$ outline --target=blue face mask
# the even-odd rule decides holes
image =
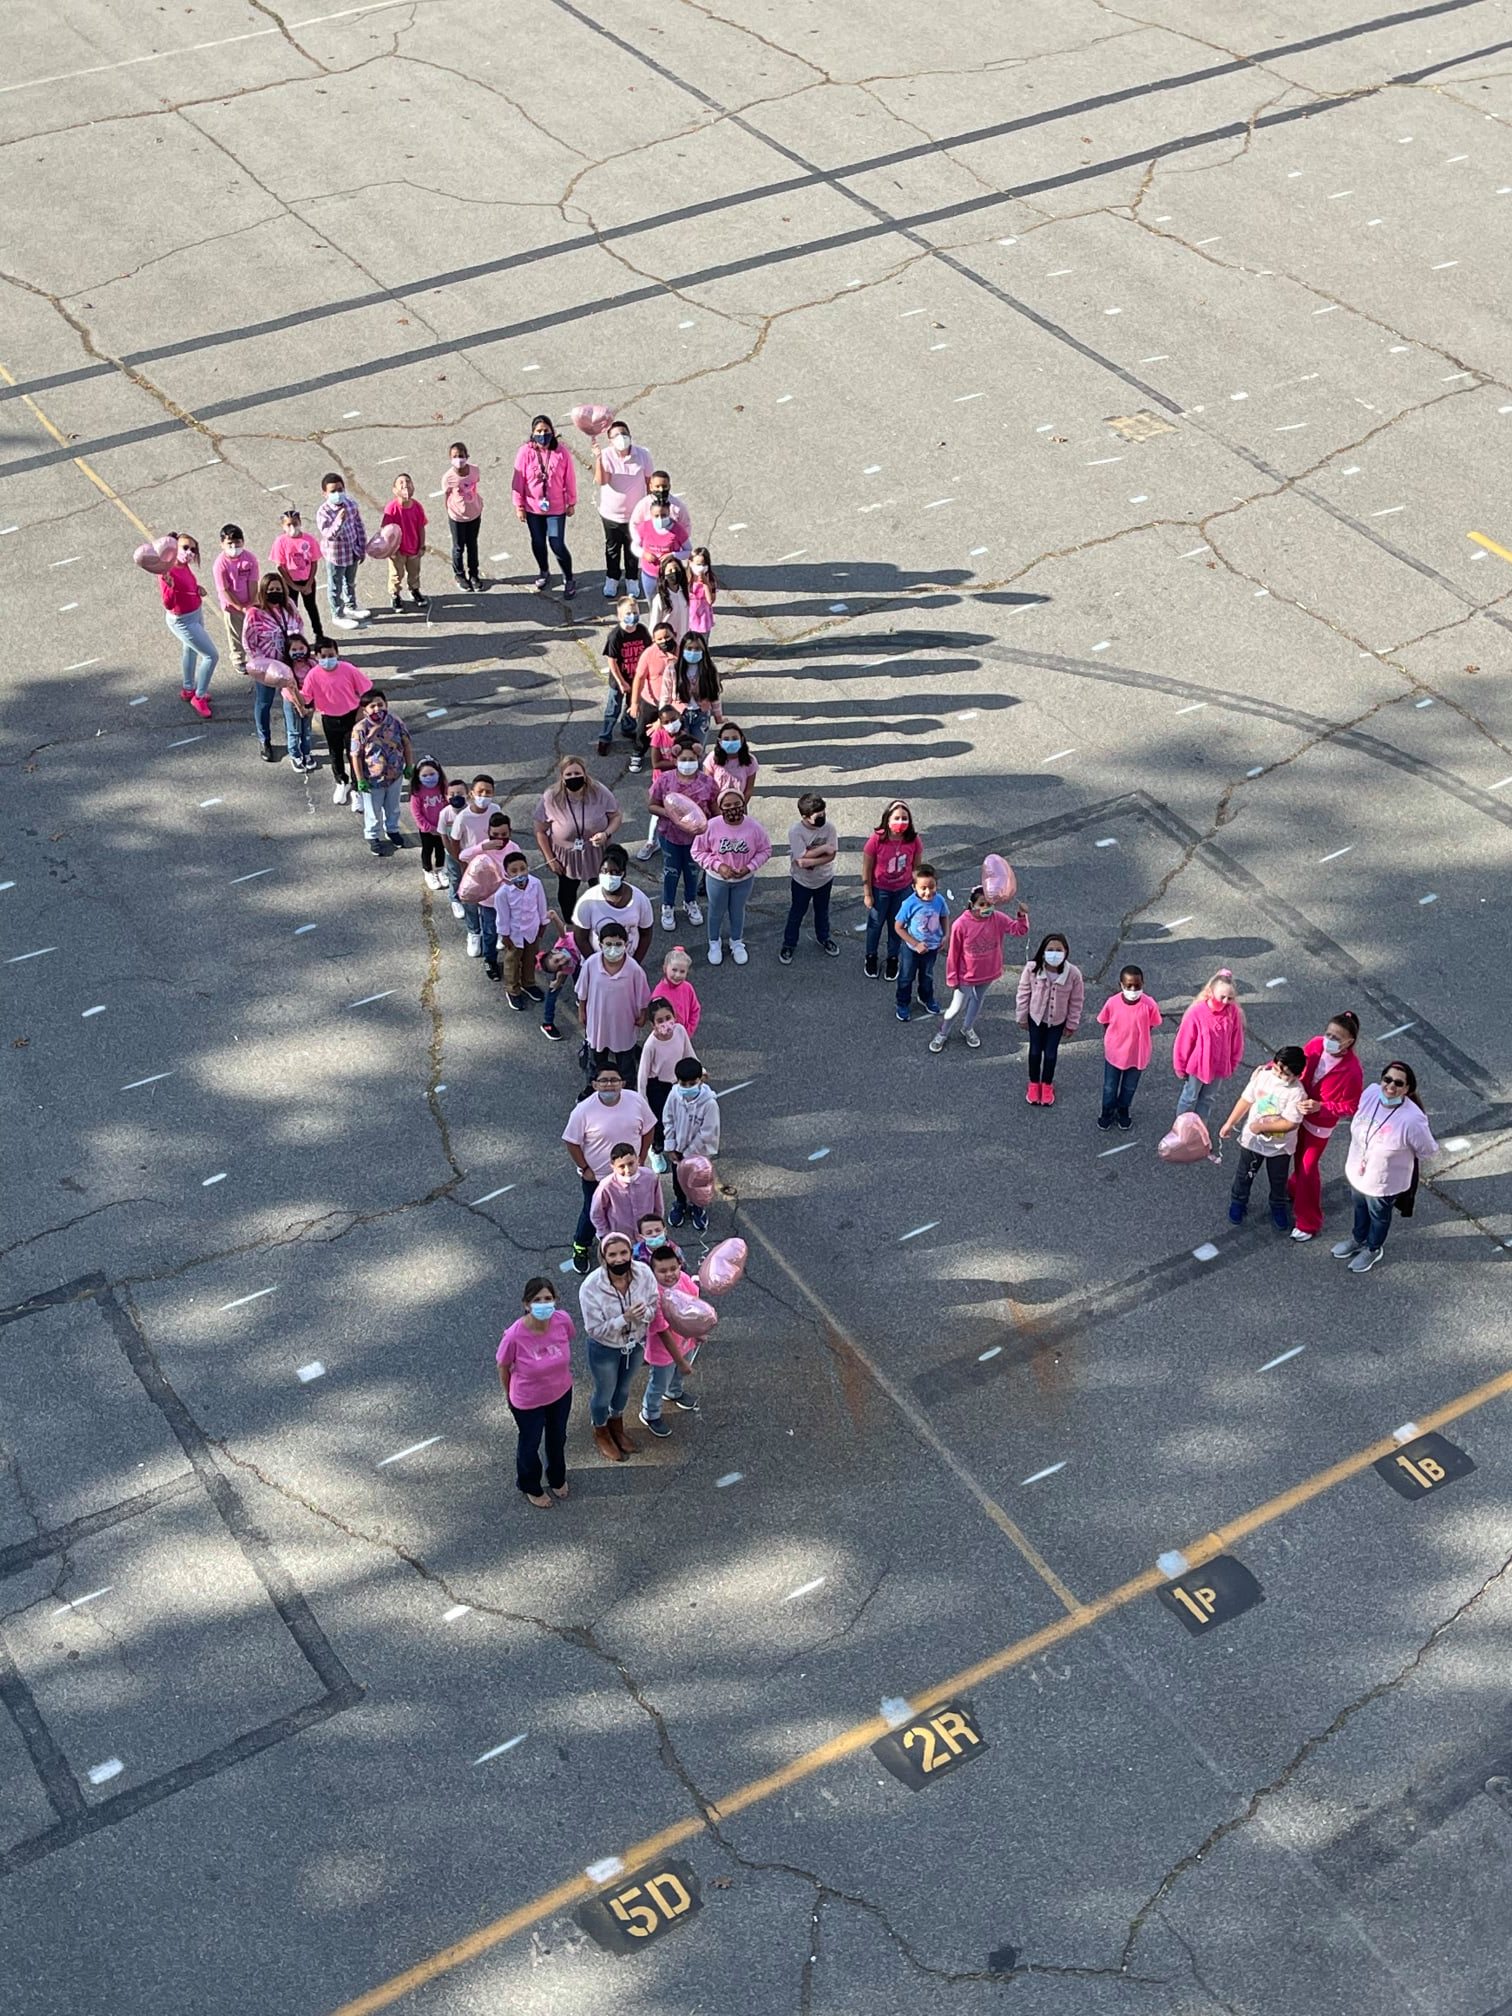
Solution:
[[[621,1099],[621,1093],[620,1089],[611,1090],[601,1090],[596,1093],[599,1101],[607,1105],[614,1105]]]
[[[702,663],[704,653],[700,650],[690,650],[685,653],[685,662],[690,665],[697,665]]]
[[[731,755],[738,755],[741,747],[740,741],[721,737],[719,746],[722,752]]]
[[[538,1321],[543,1322],[547,1321],[555,1312],[556,1304],[551,1301],[532,1302],[529,1306],[529,1311],[532,1317]]]
[[[699,1084],[693,1085],[679,1085],[676,1089],[683,1098],[697,1098],[702,1088]]]
[[[1404,1102],[1405,1095],[1399,1091],[1390,1093],[1383,1091],[1381,1097],[1381,1104],[1391,1108],[1395,1108]]]

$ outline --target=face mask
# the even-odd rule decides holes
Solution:
[[[617,453],[623,454],[629,451],[630,445],[630,438],[625,435],[613,435],[610,439],[610,446]]]
[[[457,809],[462,809],[466,804],[466,796],[462,793],[455,792],[450,795],[449,802],[451,806]]]
[[[1128,1003],[1133,1004],[1139,1001],[1142,995],[1142,988],[1130,988],[1126,986],[1121,989],[1122,998]]]
[[[286,599],[283,593],[270,591],[267,597],[269,608],[282,606]]]
[[[606,1105],[614,1105],[621,1099],[621,1093],[620,1089],[608,1090],[600,1089],[597,1094],[599,1101]]]
[[[632,1262],[627,1259],[619,1261],[607,1263],[607,1271],[613,1276],[625,1276],[631,1272]]]
[[[338,488],[327,493],[327,501],[331,501],[340,503],[345,501],[345,494],[343,488]]]
[[[650,499],[655,510],[667,511],[670,507],[669,493],[658,492],[650,492]]]
[[[1044,957],[1045,964],[1053,968],[1057,968],[1063,964],[1066,955],[1063,950],[1056,948],[1051,948],[1046,950]]]
[[[548,447],[550,443],[550,436],[538,433],[533,435],[533,441],[536,446],[543,449]]]
[[[512,886],[523,889],[527,885],[528,879],[528,874],[514,874],[509,878],[511,882]]]
[[[434,788],[438,783],[438,774],[434,771],[422,770],[419,774],[419,781],[424,788]],[[323,659],[321,663],[333,665],[336,661]]]
[[[825,814],[821,813],[808,816],[803,823],[812,829],[819,829],[825,822]]]
[[[241,553],[243,549],[239,542],[230,542],[223,549],[229,556],[235,556]]]
[[[894,819],[889,822],[889,830],[894,836],[903,837],[908,833],[908,821]]]
[[[702,650],[690,650],[685,653],[685,662],[689,665],[701,665],[704,655]]]
[[[683,1098],[696,1098],[701,1089],[700,1085],[679,1085],[676,1089]]]
[[[676,766],[678,774],[687,777],[691,777],[697,774],[699,767],[696,759],[680,759]]]
[[[603,945],[601,949],[606,962],[616,964],[624,960],[626,956],[626,947],[622,944],[611,942]]]
[[[1230,997],[1213,996],[1210,1002],[1215,1011],[1221,1013],[1226,1011],[1232,1004]]]
[[[1405,1094],[1399,1091],[1389,1092],[1383,1089],[1381,1097],[1382,1104],[1388,1107],[1395,1108],[1404,1102]]]
[[[739,739],[732,739],[725,737],[721,737],[719,746],[722,752],[731,755],[738,755],[741,747]]]
[[[663,513],[653,513],[653,525],[658,532],[667,532],[671,526],[671,521],[669,516]]]
[[[532,1317],[540,1322],[548,1321],[555,1312],[555,1303],[550,1301],[532,1302],[529,1306],[529,1310]]]
[[[694,574],[701,577],[707,574],[708,570],[705,563],[693,563],[693,570]]]
[[[338,661],[335,656],[327,656],[323,654],[319,658],[318,663],[325,669],[333,671]]]
[[[451,456],[451,466],[455,469],[459,471],[466,467],[466,458],[458,456]]]
[[[730,805],[721,807],[721,815],[726,822],[732,825],[741,823],[744,815],[744,806]]]
[[[599,879],[601,888],[607,893],[615,893],[622,887],[624,879],[622,875],[611,873],[602,873]]]
[[[625,634],[632,634],[638,626],[638,618],[632,615],[619,618],[618,628]]]
[[[581,791],[585,786],[586,781],[585,777],[578,775],[564,778],[564,787],[570,791]]]
[[[1332,1037],[1325,1037],[1323,1044],[1324,1051],[1331,1056],[1336,1056],[1342,1053],[1344,1046],[1340,1040]]]

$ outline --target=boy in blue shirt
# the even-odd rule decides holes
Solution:
[[[937,875],[932,865],[921,861],[915,866],[912,891],[904,900],[895,918],[895,928],[902,945],[896,991],[896,1020],[909,1022],[911,998],[916,981],[921,1004],[929,1014],[937,1015],[943,1012],[935,997],[934,974],[936,959],[944,941],[949,912],[945,899],[938,892]]]

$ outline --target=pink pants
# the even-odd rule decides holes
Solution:
[[[1301,1129],[1287,1190],[1292,1203],[1296,1228],[1315,1235],[1323,1229],[1320,1165],[1330,1137],[1321,1137]]]

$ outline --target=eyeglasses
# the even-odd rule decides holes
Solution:
[[[1388,1086],[1406,1088],[1408,1081],[1404,1078],[1399,1076],[1383,1075],[1382,1084]]]

